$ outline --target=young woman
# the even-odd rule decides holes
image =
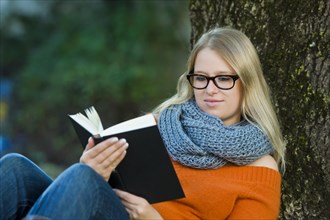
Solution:
[[[278,121],[270,99],[270,93],[262,72],[260,62],[254,47],[250,41],[242,32],[229,28],[216,28],[204,34],[194,46],[189,59],[187,72],[180,77],[176,94],[155,109],[154,114],[158,121],[160,131],[186,196],[185,198],[151,205],[144,199],[126,192],[110,188],[104,180],[108,180],[112,171],[125,156],[128,145],[125,140],[109,139],[97,145],[90,139],[79,163],[71,167],[59,176],[54,182],[30,161],[20,155],[12,154],[1,159],[1,194],[0,219],[12,219],[26,216],[44,216],[53,219],[222,219],[276,219],[279,213],[281,176],[278,170],[278,165],[284,168],[284,144]]]

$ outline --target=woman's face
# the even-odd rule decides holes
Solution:
[[[240,79],[235,81],[235,85],[232,89],[228,90],[224,90],[217,88],[211,79],[208,85],[205,89],[194,89],[194,95],[198,106],[205,112],[220,118],[226,126],[239,122],[241,118],[241,106],[243,98],[243,90],[242,85]],[[229,64],[225,61],[213,50],[209,48],[205,48],[198,52],[195,60],[194,71],[195,74],[199,74],[211,77],[221,75],[236,75],[236,74]]]

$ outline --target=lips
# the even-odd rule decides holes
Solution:
[[[208,99],[205,99],[204,101],[207,106],[212,107],[213,107],[219,104],[225,100]]]

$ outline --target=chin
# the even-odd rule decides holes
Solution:
[[[207,113],[213,116],[221,119],[221,115],[219,115],[219,111],[213,110],[215,111],[204,111]]]

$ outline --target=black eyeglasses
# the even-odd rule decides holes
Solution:
[[[212,80],[215,85],[220,89],[224,90],[228,90],[232,89],[235,85],[235,81],[240,78],[239,77],[238,75],[221,75],[213,77],[209,77],[204,75],[190,73],[186,76],[191,86],[196,89],[205,89],[208,85],[210,80]]]

